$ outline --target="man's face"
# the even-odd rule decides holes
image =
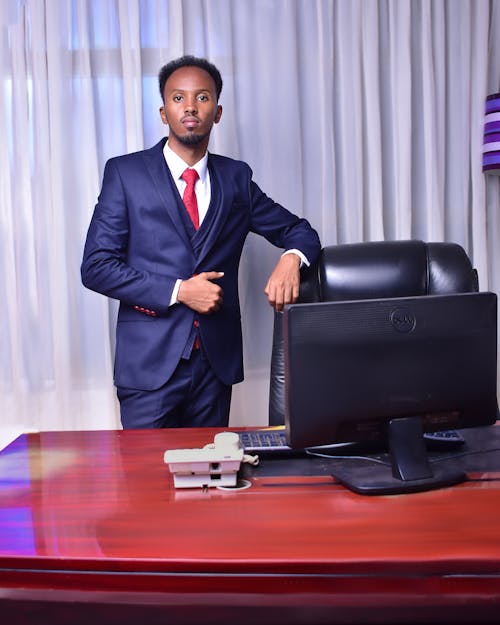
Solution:
[[[163,122],[169,126],[169,143],[173,148],[176,143],[185,146],[195,146],[203,143],[207,144],[213,124],[219,122],[222,112],[222,107],[217,104],[215,84],[209,73],[202,69],[194,66],[187,66],[174,71],[165,83],[163,98],[165,103],[160,109],[160,114]]]

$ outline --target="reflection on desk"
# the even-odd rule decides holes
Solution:
[[[0,494],[0,610],[6,622],[39,622],[40,612],[51,625],[68,622],[68,610],[73,623],[161,623],[237,623],[268,622],[294,624],[347,623],[493,623],[500,612],[500,533],[497,520],[500,510],[500,439],[498,426],[465,432],[467,453],[482,446],[485,452],[441,460],[461,463],[470,476],[468,482],[445,489],[401,496],[363,497],[345,489],[332,478],[331,463],[350,461],[302,458],[277,459],[262,458],[259,466],[244,468],[252,487],[241,491],[199,490],[177,491],[163,459],[165,449],[202,447],[220,430],[167,430],[95,432],[52,432],[22,436],[0,453],[0,465],[18,467],[2,478]]]

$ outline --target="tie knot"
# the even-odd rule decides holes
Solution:
[[[195,169],[189,168],[188,168],[182,173],[181,178],[189,185],[194,185],[199,176],[198,177],[198,173]]]

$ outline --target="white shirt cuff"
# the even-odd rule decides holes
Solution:
[[[296,254],[300,259],[301,261],[300,267],[304,266],[305,264],[308,268],[310,265],[310,263],[306,257],[300,250],[296,249],[289,249],[291,250],[287,250],[281,255],[286,255],[292,253]]]
[[[177,279],[173,289],[172,292],[169,305],[170,307],[178,302],[177,298],[180,285],[182,281],[181,279]]]

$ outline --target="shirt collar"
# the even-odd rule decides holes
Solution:
[[[195,169],[198,173],[200,181],[204,183],[207,175],[208,157],[208,151],[195,165],[190,166],[170,148],[167,140],[163,150],[165,159],[174,179],[175,180],[179,180],[186,168],[190,168]]]

